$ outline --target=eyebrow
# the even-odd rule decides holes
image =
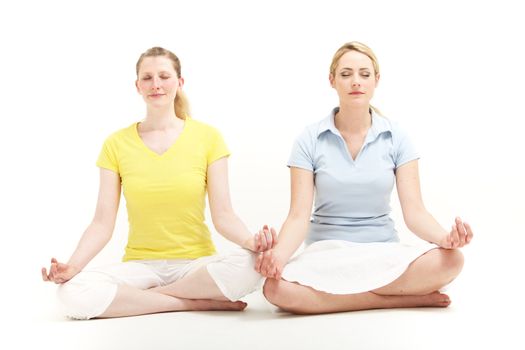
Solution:
[[[172,72],[166,71],[162,71],[158,72],[158,74],[173,74]],[[142,72],[142,75],[152,74],[151,72],[145,71],[147,72]]]
[[[353,70],[352,68],[344,67],[340,70]],[[366,67],[364,68],[359,68],[360,71],[365,70],[370,70],[370,68],[366,68]]]

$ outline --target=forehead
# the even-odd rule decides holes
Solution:
[[[164,56],[155,56],[153,57],[145,57],[142,61],[139,68],[139,73],[150,73],[155,72],[166,71],[176,73],[173,66],[173,62],[168,58]]]
[[[373,63],[371,59],[366,55],[360,52],[352,50],[345,53],[339,60],[337,67],[338,69],[349,68],[356,70],[356,69],[367,68],[373,71]]]

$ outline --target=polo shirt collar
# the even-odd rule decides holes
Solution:
[[[391,126],[387,119],[378,115],[375,111],[372,110],[372,124],[368,134],[367,139],[369,141],[375,140],[381,133],[386,132],[391,132]],[[336,135],[341,136],[339,131],[335,125],[335,114],[339,111],[339,107],[335,107],[327,117],[321,121],[318,131],[317,136],[318,138],[323,132],[329,131]]]

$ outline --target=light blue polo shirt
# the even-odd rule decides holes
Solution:
[[[326,118],[307,127],[294,143],[288,166],[305,169],[314,172],[315,194],[315,203],[306,243],[308,244],[321,240],[333,239],[357,242],[391,242],[399,240],[394,224],[390,216],[390,197],[395,181],[395,169],[400,166],[419,157],[407,135],[396,123],[372,112],[372,124],[368,132],[363,145],[355,160],[351,157],[344,140],[334,123],[334,117],[338,110],[336,107]]]

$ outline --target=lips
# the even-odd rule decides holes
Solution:
[[[351,92],[350,95],[360,95],[365,94],[363,92],[355,91],[356,92]]]

